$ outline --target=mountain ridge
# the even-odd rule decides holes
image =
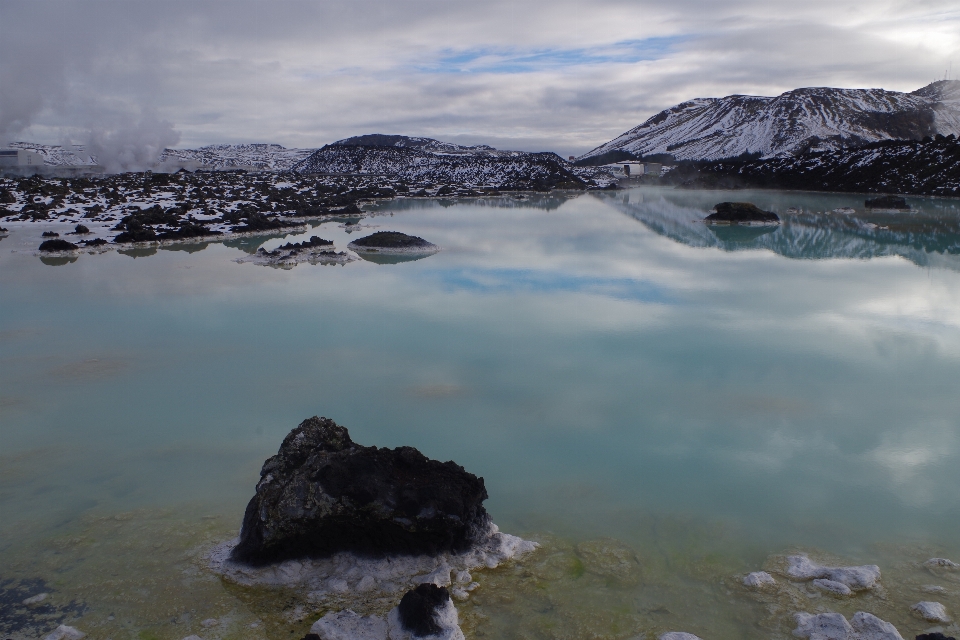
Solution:
[[[941,80],[909,93],[875,89],[843,89],[820,87],[795,89],[774,97],[733,95],[722,98],[696,98],[665,109],[634,128],[580,156],[578,162],[616,152],[625,152],[638,156],[669,153],[679,160],[716,160],[756,154],[764,158],[850,148],[889,139],[917,140],[938,134],[960,134],[960,81]]]

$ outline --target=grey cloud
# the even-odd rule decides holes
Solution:
[[[691,97],[749,93],[773,95],[802,85],[871,86],[911,91],[941,75],[953,56],[960,72],[960,13],[949,1],[897,2],[813,1],[788,5],[757,0],[706,2],[702,0],[578,2],[448,2],[430,1],[272,2],[25,2],[6,0],[0,7],[0,136],[23,136],[45,143],[97,134],[101,140],[121,140],[149,109],[179,132],[184,146],[226,142],[277,142],[290,146],[315,146],[351,135],[376,131],[427,135],[444,139],[494,143],[500,147],[580,153],[621,133],[662,109]],[[436,73],[445,60],[465,52],[486,52],[501,57],[535,52],[560,52],[549,65],[529,65],[521,72]],[[630,63],[581,60],[563,53],[608,48],[618,43],[662,37],[677,38],[657,59]],[[39,52],[34,56],[19,55],[25,48]]]

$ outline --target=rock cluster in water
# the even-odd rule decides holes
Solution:
[[[377,556],[404,554],[413,555],[464,551],[488,534],[490,523],[482,502],[488,497],[483,480],[454,463],[431,460],[412,447],[387,448],[365,447],[353,442],[345,428],[326,418],[313,417],[304,421],[285,438],[277,455],[265,461],[255,494],[245,512],[240,539],[232,553],[232,559],[255,565],[297,557],[325,557],[344,550]]]
[[[779,223],[780,219],[775,213],[764,211],[751,203],[741,202],[721,202],[714,207],[716,212],[707,216],[705,220],[709,223],[744,224],[757,223],[772,224]]]

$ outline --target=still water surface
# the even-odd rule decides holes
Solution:
[[[266,239],[265,248],[314,234],[333,240],[341,251],[351,239],[378,229],[420,235],[444,248],[426,259],[396,264],[302,265],[286,270],[232,262],[265,239],[89,256],[50,266],[33,255],[42,227],[16,228],[0,244],[0,603],[4,633],[64,620],[103,638],[294,637],[322,612],[225,585],[197,568],[203,546],[234,535],[263,461],[302,418],[322,414],[348,427],[355,442],[383,446],[413,445],[432,458],[454,460],[486,479],[489,511],[503,530],[542,541],[540,554],[521,566],[491,571],[461,613],[472,637],[620,638],[684,629],[705,638],[788,637],[796,610],[871,611],[897,624],[904,637],[930,627],[908,614],[927,583],[947,587],[937,598],[960,617],[960,575],[930,575],[916,565],[932,556],[960,557],[960,201],[914,199],[912,214],[864,214],[862,196],[763,192],[686,192],[638,188],[627,192],[453,202],[400,200],[378,206],[357,231],[329,221],[295,237]],[[797,550],[882,567],[885,592],[851,599],[758,597],[738,587],[737,575],[771,565],[771,556]],[[711,228],[699,222],[714,203],[735,197],[781,213],[785,223],[776,229]],[[42,589],[51,593],[45,614],[16,618],[10,602]],[[641,572],[627,580],[604,569],[604,560],[635,553]],[[847,205],[858,214],[824,213]]]

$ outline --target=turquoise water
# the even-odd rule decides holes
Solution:
[[[45,227],[13,228],[0,247],[0,577],[41,578],[89,608],[77,625],[108,629],[105,615],[129,599],[116,595],[109,606],[96,575],[148,571],[132,559],[147,530],[158,549],[174,534],[183,538],[174,556],[236,530],[265,458],[275,453],[283,436],[306,416],[325,415],[348,427],[355,442],[384,446],[413,445],[432,458],[453,459],[486,480],[492,517],[506,531],[538,539],[561,556],[583,541],[609,537],[635,551],[647,574],[640,587],[613,586],[574,567],[531,587],[509,572],[491,573],[490,584],[517,596],[463,605],[475,637],[625,637],[683,625],[712,637],[767,637],[790,630],[789,610],[771,617],[749,594],[729,594],[732,575],[760,568],[770,555],[801,549],[832,554],[841,561],[878,563],[888,576],[932,555],[960,555],[960,201],[914,199],[912,214],[864,214],[859,196],[765,192],[689,192],[636,188],[627,192],[454,202],[401,200],[379,205],[351,234],[335,220],[264,246],[318,234],[338,245],[377,229],[417,234],[444,248],[435,256],[398,264],[301,265],[288,270],[232,262],[263,239],[84,256],[64,265],[48,265],[32,254]],[[775,230],[708,227],[697,221],[718,201],[750,200],[785,217]],[[270,632],[258,599],[197,578],[210,602],[247,624],[236,638]],[[203,612],[180,624],[131,604],[124,633],[182,638]],[[916,595],[889,583],[884,614],[906,633],[926,627],[896,609]],[[534,629],[516,621],[546,592],[549,601]],[[132,519],[131,532],[102,528],[118,517]],[[960,585],[940,600],[960,613]],[[844,205],[859,209],[856,215],[823,213]]]

